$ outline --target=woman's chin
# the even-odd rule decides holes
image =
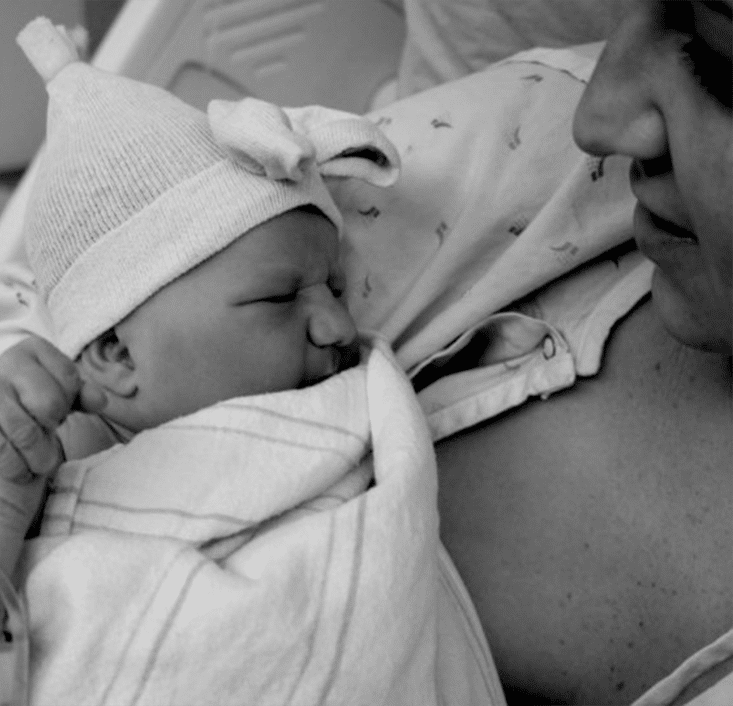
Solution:
[[[652,281],[652,301],[666,329],[672,336],[683,344],[697,349],[729,355],[733,354],[733,333],[730,312],[720,312],[717,316],[704,307],[707,302],[697,302],[668,278],[660,268],[656,266]]]

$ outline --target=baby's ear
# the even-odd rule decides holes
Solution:
[[[101,385],[105,390],[121,397],[131,397],[137,392],[137,388],[134,362],[126,345],[120,341],[114,327],[101,335],[85,347],[77,361],[82,375]]]

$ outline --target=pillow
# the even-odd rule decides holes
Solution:
[[[400,98],[451,79],[458,78],[517,52],[534,46],[559,47],[592,42],[606,38],[623,13],[625,5],[617,0],[405,0],[407,33],[399,70],[397,91]]]

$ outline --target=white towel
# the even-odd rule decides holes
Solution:
[[[430,437],[414,393],[385,345],[377,344],[365,364],[308,389],[231,400],[141,434],[126,445],[62,468],[46,510],[41,537],[29,544],[26,590],[32,642],[32,704],[189,706],[238,704],[312,706],[319,704],[408,705],[502,703],[488,655],[476,646],[475,621],[460,619],[439,558],[436,469]]]

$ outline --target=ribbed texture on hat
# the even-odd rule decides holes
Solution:
[[[29,257],[44,297],[54,288],[73,262],[94,243],[148,206],[170,189],[227,157],[211,137],[205,115],[160,89],[95,70],[79,62],[65,68],[49,85],[48,141],[42,169],[34,191],[27,226],[27,245]]]

